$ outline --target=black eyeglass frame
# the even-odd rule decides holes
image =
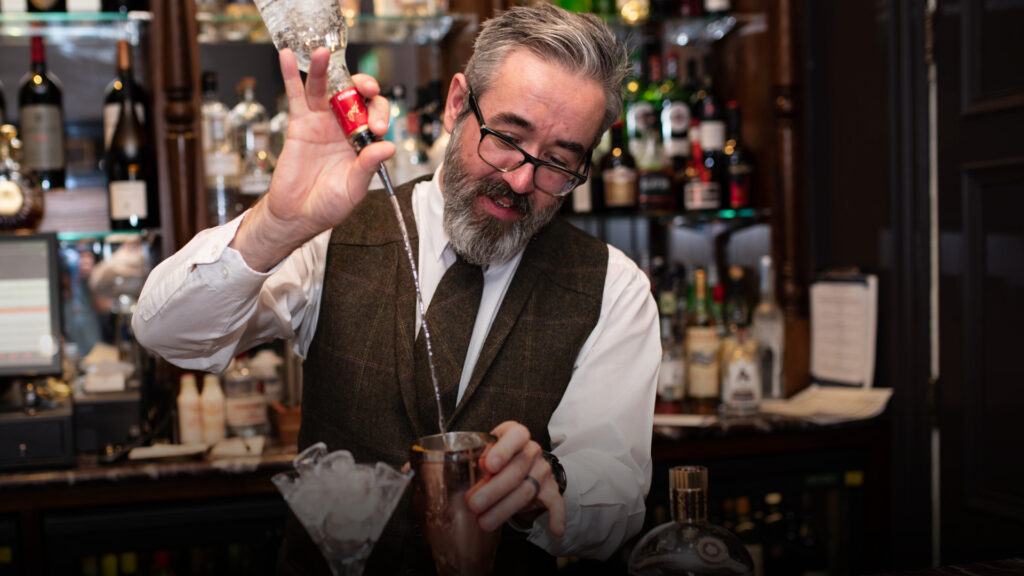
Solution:
[[[471,88],[467,87],[467,92],[471,109],[477,119],[480,131],[480,139],[477,150],[479,157],[490,166],[503,173],[509,173],[530,162],[534,167],[534,187],[556,198],[564,197],[577,187],[588,179],[593,149],[588,149],[583,160],[584,171],[579,173],[546,161],[541,160],[530,154],[510,140],[508,136],[487,127],[473,92]],[[502,168],[491,163],[480,153],[480,148],[486,135],[492,135],[521,154],[523,158],[520,162],[509,168]],[[536,181],[536,169],[541,166],[550,168],[563,173],[576,181],[571,185],[559,193],[553,193],[537,186]]]

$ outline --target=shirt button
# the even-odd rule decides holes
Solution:
[[[217,246],[213,246],[210,250],[210,255],[212,256],[216,256],[218,251],[218,247]]]
[[[226,267],[222,267],[220,272],[222,277],[222,278],[227,279],[229,276],[229,272],[227,268]]]

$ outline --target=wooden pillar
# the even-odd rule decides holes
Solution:
[[[196,84],[197,50],[195,15],[195,3],[178,0],[156,0],[153,26],[158,28],[162,40],[156,48],[159,52],[155,58],[162,64],[162,92],[158,102],[166,128],[162,141],[162,153],[159,159],[163,184],[171,209],[169,214],[165,212],[163,228],[167,237],[164,247],[168,253],[175,251],[189,241],[205,222],[205,203],[198,201],[202,190],[198,170],[197,153],[198,117],[197,113],[198,89]]]
[[[778,0],[775,4],[770,27],[774,36],[773,94],[774,98],[777,186],[772,208],[773,218],[773,259],[776,264],[778,296],[785,315],[784,392],[789,396],[805,387],[809,381],[810,342],[808,311],[807,239],[809,233],[806,215],[806,191],[803,160],[803,137],[802,68],[803,64],[802,41],[804,35],[802,0]]]

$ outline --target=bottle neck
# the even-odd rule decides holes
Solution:
[[[37,37],[32,37],[30,54],[31,62],[31,67],[34,72],[41,73],[46,71],[46,65],[44,45],[41,38]]]
[[[703,524],[707,522],[707,500],[705,491],[698,489],[681,489],[672,488],[671,513],[673,521],[685,524]]]

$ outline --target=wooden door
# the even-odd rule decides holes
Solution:
[[[945,564],[1019,556],[1024,552],[1024,469],[1021,442],[1024,437],[1024,373],[1021,369],[1024,317],[1024,70],[1024,0],[939,0],[934,22],[937,95],[939,266],[939,379],[937,400],[941,471],[941,562]]]

